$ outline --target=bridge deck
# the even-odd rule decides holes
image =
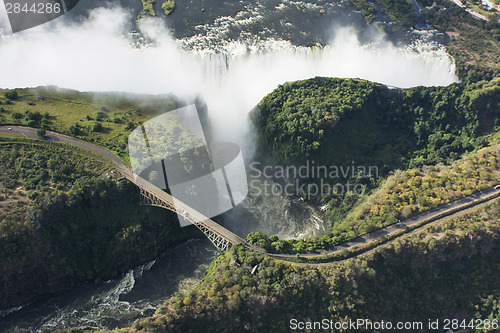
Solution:
[[[196,225],[201,225],[216,234],[223,238],[232,244],[238,244],[242,243],[258,252],[264,253],[264,250],[251,244],[247,243],[244,239],[230,231],[211,219],[200,213],[191,207],[176,199],[174,205],[174,198],[168,193],[153,185],[142,177],[129,173],[125,175],[128,180],[140,188],[150,193],[167,204],[165,208],[175,212],[181,211],[185,211],[188,219],[191,222]]]

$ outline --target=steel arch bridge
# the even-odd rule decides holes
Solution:
[[[193,224],[204,233],[216,248],[221,252],[225,251],[230,246],[236,244],[243,244],[247,247],[264,254],[266,251],[247,242],[245,240],[204,215],[195,210],[191,207],[176,199],[174,204],[174,197],[149,182],[141,177],[130,173],[130,171],[126,174],[125,178],[140,188],[141,205],[147,205],[154,206],[166,209],[183,216],[187,220]]]

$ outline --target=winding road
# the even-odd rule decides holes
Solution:
[[[340,244],[321,253],[317,252],[311,253],[300,254],[300,257],[307,258],[321,257],[325,255],[334,255],[346,250],[354,250],[358,248],[368,246],[384,238],[390,238],[395,236],[399,237],[412,232],[430,223],[439,222],[446,218],[488,202],[500,197],[500,186],[495,186],[447,203],[405,221],[390,225],[366,234],[360,236],[350,241]],[[281,257],[287,258],[293,256],[292,254],[270,254],[274,257],[280,258]],[[365,253],[373,248],[367,248],[357,254]],[[408,231],[402,233],[406,228]]]
[[[350,241],[338,245],[321,253],[317,252],[300,254],[300,257],[312,258],[326,255],[333,255],[346,250],[355,250],[360,247],[366,247],[384,238],[395,236],[399,237],[406,234],[429,223],[436,222],[453,215],[494,199],[500,197],[500,187],[498,185],[448,203],[402,222],[385,227],[358,237]],[[119,172],[127,179],[139,187],[166,204],[157,205],[175,212],[179,208],[188,213],[189,219],[193,224],[202,223],[205,228],[214,233],[223,237],[232,244],[242,243],[248,248],[260,253],[267,253],[263,249],[247,242],[242,238],[184,204],[176,200],[169,194],[153,185],[146,180],[136,175],[117,157],[105,149],[88,142],[57,133],[47,131],[44,140],[54,142],[62,142],[71,144],[88,150],[99,155],[116,166]],[[21,126],[0,126],[0,132],[15,132],[23,134],[26,138],[39,139],[35,129]],[[296,254],[280,254],[268,253],[270,256],[283,259],[296,257]],[[365,251],[360,251],[359,255],[372,249],[371,247]],[[408,232],[403,231],[408,228]]]

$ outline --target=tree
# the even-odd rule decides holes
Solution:
[[[17,91],[15,90],[12,90],[5,92],[4,96],[8,99],[11,100],[17,100],[19,96],[18,95]]]
[[[42,128],[40,128],[36,130],[36,133],[38,137],[43,138],[44,138],[46,134],[46,130]]]
[[[401,213],[404,218],[408,218],[411,214],[412,212],[411,208],[407,207],[406,207],[404,208],[403,208]]]
[[[133,122],[129,121],[126,126],[125,129],[128,130],[132,130],[135,126],[135,124]]]
[[[78,135],[81,134],[81,129],[79,124],[77,123],[75,123],[69,127],[70,133],[74,135]]]
[[[14,112],[12,115],[12,118],[15,119],[22,119],[23,117],[23,115],[22,114],[18,112]]]
[[[101,123],[97,122],[93,124],[92,131],[95,132],[101,132],[103,129],[103,127]]]

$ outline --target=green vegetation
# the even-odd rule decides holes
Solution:
[[[275,253],[299,253],[315,251],[326,249],[355,238],[360,235],[379,229],[454,200],[474,193],[478,191],[498,184],[500,180],[500,146],[490,148],[484,148],[478,152],[455,162],[449,166],[426,166],[421,168],[404,171],[399,170],[387,178],[373,194],[364,198],[344,218],[338,207],[332,206],[330,212],[331,217],[336,214],[340,216],[329,232],[320,238],[313,240],[281,240],[276,236],[268,237],[261,233],[250,233],[246,239],[251,243]]]
[[[374,18],[380,6],[381,11],[387,15],[390,19],[393,22],[401,24],[405,26],[415,26],[417,17],[412,5],[411,0],[376,0],[376,2],[365,0],[350,0],[361,12],[364,17],[367,24],[370,24]]]
[[[338,226],[346,230],[358,230],[362,233],[397,221],[424,212],[461,197],[469,195],[485,188],[497,185],[500,180],[500,147],[496,146],[495,148],[483,148],[477,153],[457,161],[450,166],[439,165],[404,171],[398,171],[393,175],[388,177],[380,188],[353,212]]]
[[[462,0],[465,6],[489,18],[489,22],[478,20],[450,0],[423,0],[419,2],[423,8],[421,11],[427,21],[447,35],[442,41],[447,47],[448,51],[455,60],[459,77],[463,80],[473,81],[488,80],[500,76],[500,49],[499,45],[500,37],[500,13],[494,10],[490,11],[484,9],[480,0]],[[392,22],[408,26],[415,25],[417,17],[413,8],[411,0],[350,0],[360,10],[368,24],[372,22],[379,9],[386,14]]]
[[[500,234],[500,201],[498,200],[487,208],[433,225],[379,248],[375,251],[344,262],[321,266],[294,265],[280,262],[244,249],[242,246],[235,246],[215,260],[203,280],[197,288],[175,295],[150,318],[138,320],[128,331],[164,331],[175,332],[198,331],[248,331],[252,332],[279,331],[289,326],[291,319],[319,321],[324,318],[336,321],[364,318],[389,321],[425,321],[429,318],[484,319],[498,319],[498,306],[500,287],[500,248],[497,241]]]
[[[297,10],[303,12],[303,13],[307,13],[307,11],[304,5],[296,5]]]
[[[428,0],[424,0],[423,4],[428,7],[422,10],[422,12],[428,22],[447,34],[450,39],[448,50],[455,60],[459,77],[463,80],[471,81],[490,80],[500,75],[500,49],[499,45],[500,35],[500,24],[495,21],[499,18],[498,14],[488,23],[481,20],[474,19],[469,13],[452,2],[447,0],[440,0],[434,1]]]
[[[135,22],[139,23],[140,20],[145,17],[153,17],[156,15],[155,11],[153,7],[155,3],[156,0],[142,0],[143,9],[141,11],[137,17],[137,21]]]
[[[162,5],[162,9],[163,9],[166,15],[171,15],[175,8],[175,0],[166,0]]]
[[[0,138],[24,138],[23,134],[16,132],[0,132]]]
[[[383,12],[386,13],[393,22],[398,22],[406,26],[414,26],[416,23],[416,19],[417,17],[411,2],[411,0],[376,0],[383,5]]]
[[[2,154],[0,175],[0,307],[17,305],[33,299],[42,294],[54,292],[80,284],[86,281],[98,281],[102,278],[114,277],[133,266],[155,258],[171,245],[198,234],[193,228],[180,228],[175,214],[158,208],[138,206],[138,191],[134,185],[127,183],[119,183],[108,178],[116,178],[111,167],[88,153],[84,153],[64,145],[40,141],[0,138],[0,150]]]
[[[454,160],[462,153],[484,145],[486,141],[480,136],[493,132],[499,124],[500,96],[500,78],[471,84],[455,84],[445,87],[418,87],[405,90],[392,89],[363,80],[324,78],[318,77],[313,79],[283,84],[263,99],[252,113],[251,117],[259,132],[258,143],[262,156],[268,155],[278,164],[295,164],[310,160],[331,165],[349,165],[352,160],[358,165],[378,165],[388,171],[401,167],[450,162]]]
[[[36,131],[37,136],[40,138],[44,138],[46,134],[46,130],[43,128],[38,128]]]
[[[132,184],[115,182],[117,175],[108,164],[92,153],[69,145],[26,139],[13,132],[0,133],[0,148],[3,160],[0,170],[0,272],[0,307],[17,305],[47,293],[56,292],[82,283],[116,276],[133,266],[155,258],[173,244],[194,236],[199,236],[198,230],[193,228],[180,228],[175,214],[158,208],[138,206],[138,191]],[[176,102],[170,99],[147,96],[133,96],[114,93],[83,93],[51,87],[42,87],[33,89],[0,90],[0,120],[0,124],[18,124],[37,128],[37,135],[42,139],[48,129],[98,144],[112,151],[124,161],[128,161],[127,143],[130,132],[145,121],[178,107]],[[177,142],[173,139],[190,140],[173,121],[172,135],[164,137],[173,148]],[[203,152],[194,152],[202,158]]]
[[[304,165],[308,161],[315,161],[315,165],[332,166],[377,166],[381,177],[385,177],[393,170],[420,167],[424,165],[436,165],[440,163],[450,164],[462,154],[486,146],[491,134],[500,130],[500,78],[474,83],[453,84],[447,87],[418,87],[405,90],[392,89],[362,80],[319,78],[283,84],[263,99],[257,108],[250,114],[258,134],[257,142],[259,155],[257,159],[268,165]],[[328,218],[332,225],[338,223],[360,200],[353,192],[340,195],[325,193],[312,199],[329,206]],[[345,177],[354,185],[362,184],[369,190],[376,188],[381,180],[373,177],[364,177],[357,175]],[[299,179],[307,184],[321,180],[312,179]],[[333,183],[339,182],[339,178],[322,180]],[[287,179],[293,184],[295,179]]]
[[[339,195],[328,191],[311,200],[328,205],[326,216],[332,228],[327,234],[316,240],[295,240],[285,241],[259,234],[251,236],[258,245],[271,251],[295,253],[324,249],[430,209],[498,183],[499,159],[498,147],[486,149],[454,163],[462,154],[479,149],[488,144],[491,134],[500,131],[500,78],[474,83],[454,84],[447,87],[420,87],[404,90],[390,89],[367,81],[321,78],[283,84],[267,96],[250,115],[258,133],[258,158],[267,164],[304,166],[307,161],[315,161],[315,165],[332,166],[378,166],[379,175],[348,174],[343,180],[362,185],[368,190],[361,197],[353,190]],[[339,183],[339,178],[326,178],[318,179],[310,174],[308,178],[298,179],[302,184]],[[405,172],[398,171],[383,182],[384,177],[397,168],[410,169]],[[286,179],[290,183],[295,184],[295,179]]]
[[[351,0],[351,1],[361,12],[364,17],[367,24],[370,24],[373,20],[377,11],[377,10],[376,6],[369,2],[365,0]]]
[[[0,100],[0,106],[3,110],[0,114],[0,124],[25,125],[61,133],[100,145],[110,150],[126,162],[128,160],[127,145],[128,136],[133,129],[149,119],[176,108],[176,102],[168,99],[149,96],[129,95],[114,93],[86,93],[52,87],[41,87],[32,89],[0,90],[0,96],[16,93],[18,97],[14,100]]]

